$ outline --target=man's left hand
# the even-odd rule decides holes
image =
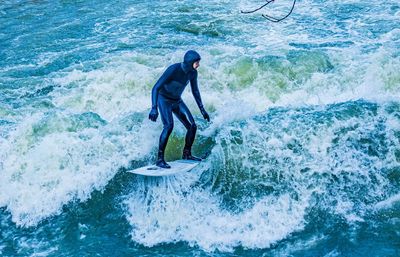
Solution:
[[[209,114],[204,110],[206,109],[201,109],[201,113],[203,116],[203,118],[209,122],[210,122],[210,119]]]

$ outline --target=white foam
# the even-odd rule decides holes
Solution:
[[[141,181],[135,191],[125,202],[128,209],[127,218],[132,226],[132,239],[137,242],[146,246],[151,246],[162,243],[168,243],[180,241],[186,241],[192,246],[196,245],[207,251],[232,251],[234,247],[241,246],[248,248],[265,248],[286,237],[291,233],[303,227],[305,209],[307,205],[307,196],[298,202],[285,195],[278,197],[266,197],[258,201],[253,207],[235,215],[221,207],[219,198],[206,190],[199,188],[191,188],[191,184],[196,182],[197,178],[183,175],[170,180],[158,180],[157,184]]]
[[[127,165],[130,160],[141,158],[147,154],[155,144],[156,137],[153,133],[143,132],[149,130],[149,123],[137,124],[133,131],[124,131],[115,124],[111,124],[98,128],[88,128],[76,132],[60,131],[60,127],[56,128],[48,127],[42,135],[32,130],[40,124],[44,126],[44,115],[34,115],[23,122],[10,135],[7,141],[2,143],[2,178],[0,182],[0,206],[7,206],[7,210],[12,214],[12,220],[19,225],[31,226],[36,224],[45,218],[60,212],[62,206],[73,200],[83,201],[90,197],[92,190],[101,190],[114,175],[120,167]],[[68,119],[68,114],[64,117]]]
[[[79,71],[73,71],[64,78],[56,79],[57,82],[65,87],[76,84],[77,87],[54,93],[56,95],[55,102],[57,106],[78,112],[92,111],[99,114],[105,119],[110,120],[134,112],[140,112],[147,109],[151,106],[149,85],[154,78],[149,68],[134,62],[132,62],[132,65],[109,67],[105,70],[97,70],[86,73]]]
[[[375,101],[398,100],[400,96],[398,73],[400,62],[397,45],[399,29],[395,29],[377,38],[371,38],[358,28],[365,26],[365,22],[358,20],[347,23],[343,29],[332,23],[326,30],[334,32],[330,42],[352,41],[353,45],[346,47],[331,47],[309,50],[308,53],[323,52],[323,57],[333,65],[332,69],[321,71],[305,61],[293,64],[286,57],[288,53],[305,50],[289,45],[293,43],[316,45],[327,42],[327,38],[310,34],[310,25],[317,26],[324,23],[324,9],[336,4],[327,2],[328,6],[306,0],[303,5],[297,5],[294,14],[284,23],[267,25],[265,20],[257,20],[255,25],[249,15],[239,19],[230,15],[217,13],[212,19],[220,19],[232,26],[233,36],[227,35],[224,42],[213,41],[208,45],[185,45],[164,55],[167,50],[147,49],[148,53],[143,55],[143,49],[134,50],[127,54],[111,54],[97,60],[103,67],[86,72],[79,70],[88,63],[83,63],[50,76],[58,87],[49,95],[58,110],[68,119],[69,115],[90,111],[96,113],[109,122],[105,127],[85,129],[77,132],[54,130],[40,137],[33,136],[33,128],[43,123],[42,118],[47,115],[40,110],[27,110],[7,139],[0,139],[2,180],[0,182],[0,206],[6,206],[12,215],[13,221],[20,225],[35,225],[43,219],[60,211],[62,206],[75,199],[86,200],[93,190],[100,189],[114,176],[117,169],[131,160],[148,154],[157,143],[161,125],[143,122],[136,131],[126,131],[117,124],[132,113],[148,114],[151,89],[168,64],[181,61],[186,48],[192,47],[199,51],[203,57],[199,73],[199,82],[203,100],[212,117],[212,123],[201,134],[211,136],[234,121],[245,120],[274,106],[310,105],[321,105],[363,98]],[[215,240],[197,238],[186,227],[186,232],[180,235],[184,240],[198,244],[208,249],[230,247],[241,244],[260,246],[264,244],[250,237],[257,232],[245,231],[244,224],[253,224],[248,221],[241,223],[239,219],[244,217],[221,212],[219,202],[205,192],[197,192],[198,196],[210,201],[214,213],[208,214],[206,209],[196,209],[217,220],[225,217],[249,235],[249,239],[241,240],[232,228],[222,231],[217,231],[220,225],[212,222],[203,228],[210,228],[216,236]],[[110,21],[96,24],[95,32],[107,33],[120,23],[126,22],[139,11],[141,16],[147,13],[145,9],[131,7],[125,14]],[[332,133],[332,129],[312,138],[310,152],[324,160]],[[288,135],[283,138],[268,138],[268,147],[279,149],[292,138]],[[256,62],[273,55],[285,65],[277,68],[266,62],[264,68]],[[48,52],[39,56],[38,65],[46,65],[57,57],[57,53]],[[260,206],[245,213],[256,218],[262,211],[275,212],[267,207]],[[200,115],[188,90],[183,97],[195,114]],[[2,72],[33,68],[34,63],[2,68]],[[117,35],[120,42],[129,43],[130,35]],[[365,52],[364,46],[379,44],[383,46]],[[138,237],[139,241],[154,245],[156,240]],[[241,65],[243,59],[245,64],[243,70],[236,72],[231,69]],[[293,230],[294,225],[288,229],[282,228],[281,237]],[[185,209],[180,209],[204,221],[209,221]],[[304,17],[313,19],[313,24],[301,22]],[[272,199],[266,199],[263,204],[272,204]],[[272,243],[277,237],[266,241],[265,245]],[[264,224],[267,230],[274,227],[270,224]],[[293,72],[295,79],[288,76],[288,71]],[[181,229],[185,222],[175,225]],[[225,243],[221,235],[229,237]],[[238,36],[236,31],[247,31]],[[391,121],[392,126],[397,126],[396,121]],[[300,224],[301,217],[293,223]],[[349,32],[355,38],[348,39]],[[142,228],[149,236],[154,235]],[[242,40],[246,45],[237,43]],[[382,3],[388,5],[394,1]],[[184,198],[178,202],[188,201]],[[290,212],[282,206],[283,211]],[[253,131],[257,136],[261,133]]]
[[[379,210],[382,209],[390,208],[396,203],[400,201],[400,194],[397,194],[375,204],[375,208]]]

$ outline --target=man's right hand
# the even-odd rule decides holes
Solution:
[[[158,112],[157,107],[153,107],[150,112],[149,115],[149,119],[154,122],[156,121],[158,116]]]

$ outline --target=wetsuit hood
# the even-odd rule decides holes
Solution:
[[[200,60],[201,58],[201,57],[197,52],[193,50],[190,50],[186,52],[184,56],[184,60],[182,64],[182,69],[183,69],[185,73],[195,70],[193,67],[193,63]]]

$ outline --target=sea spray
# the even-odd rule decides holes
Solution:
[[[190,1],[149,3],[144,1],[25,2],[5,0],[0,7],[0,186],[0,251],[3,256],[47,255],[52,256],[92,254],[114,255],[235,256],[397,256],[399,247],[399,145],[399,5],[397,0],[391,0],[379,3],[362,1],[327,2],[308,0],[299,2],[291,16],[282,23],[269,23],[258,14],[240,15],[239,11],[256,5],[255,1]],[[168,65],[180,61],[189,48],[197,51],[203,56],[199,72],[199,85],[205,107],[211,115],[211,123],[204,123],[188,87],[183,96],[199,127],[193,151],[197,154],[209,156],[199,169],[178,178],[151,183],[124,171],[154,162],[161,125],[147,120],[150,103],[150,89]],[[177,122],[167,149],[167,160],[179,159],[186,129]],[[271,3],[270,14],[285,8],[289,1]],[[142,206],[144,198],[151,199]]]
[[[396,163],[394,153],[399,146],[399,139],[394,134],[399,131],[400,127],[391,127],[386,121],[386,108],[373,103],[359,101],[331,105],[324,107],[312,107],[297,109],[274,108],[263,114],[244,120],[227,124],[218,132],[215,139],[216,145],[206,162],[193,173],[165,179],[137,179],[139,187],[125,200],[129,212],[128,219],[132,226],[132,239],[149,246],[165,242],[186,241],[207,250],[231,251],[233,247],[266,248],[312,222],[313,209],[317,209],[336,218],[343,218],[347,223],[362,222],[378,202],[396,192],[386,173],[386,167]],[[199,169],[203,172],[198,180]]]

